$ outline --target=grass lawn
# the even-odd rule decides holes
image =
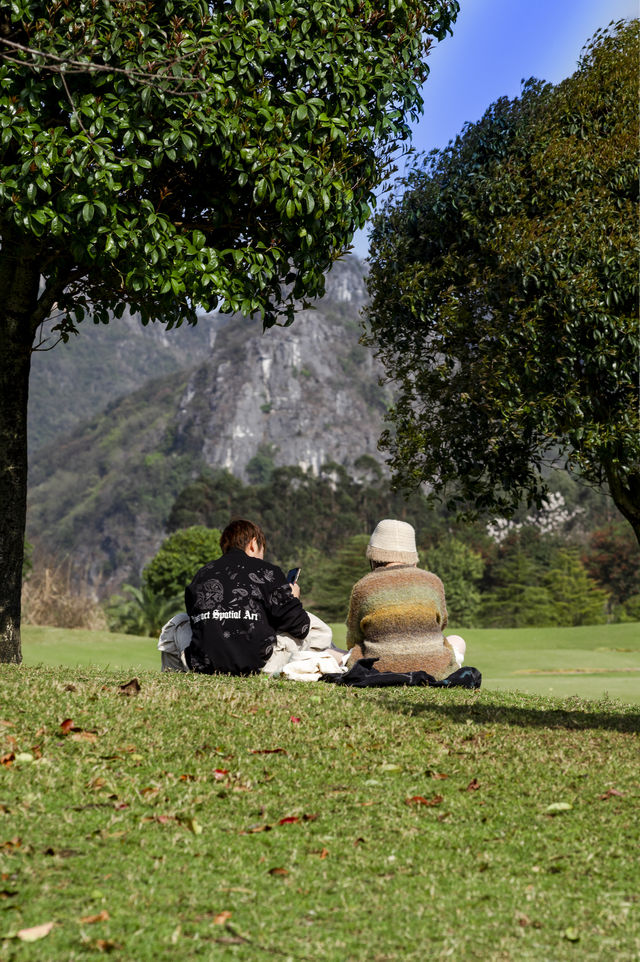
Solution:
[[[168,675],[139,669],[139,694],[119,690],[132,674],[123,668],[0,666],[0,960],[71,962],[109,957],[122,962],[274,959],[317,962],[413,962],[448,959],[511,962],[635,961],[640,953],[638,874],[638,708],[609,700],[557,699],[515,692],[418,689],[353,690],[280,680]]]
[[[483,687],[490,690],[516,690],[553,696],[576,695],[588,698],[601,698],[604,694],[640,705],[640,623],[570,628],[536,628],[499,630],[467,629],[460,631],[468,642],[467,663],[478,667],[483,675]],[[23,656],[26,665],[96,665],[159,669],[159,658],[154,640],[107,633],[25,626],[23,630]],[[333,625],[335,644],[344,647],[345,625]]]

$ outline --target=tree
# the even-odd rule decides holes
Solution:
[[[445,149],[434,153],[404,181],[405,194],[377,217],[372,237],[368,337],[400,390],[382,444],[389,450],[396,483],[410,489],[426,481],[455,508],[509,515],[523,499],[540,507],[547,489],[546,462],[575,467],[589,483],[606,482],[615,504],[640,537],[640,424],[637,369],[640,335],[637,322],[637,82],[638,20],[599,31],[584,51],[577,72],[556,87],[529,80],[518,100],[501,99]]]
[[[478,586],[484,572],[485,564],[483,557],[459,539],[452,537],[438,543],[424,552],[420,552],[421,567],[432,571],[440,577],[444,584],[449,622],[461,627],[476,627],[481,596]]]
[[[146,321],[161,319],[169,325],[196,321],[196,306],[262,314],[265,326],[293,320],[294,302],[322,294],[325,272],[366,219],[377,186],[396,146],[408,133],[408,118],[421,108],[420,87],[427,74],[426,57],[431,41],[444,36],[458,12],[458,0],[312,3],[289,0],[157,0],[70,0],[64,3],[15,0],[0,11],[0,311],[0,501],[3,506],[0,536],[0,661],[19,661],[20,585],[26,499],[26,415],[30,356],[40,326],[55,309],[58,335],[65,341],[89,310],[97,324],[120,316],[127,304]]]
[[[201,567],[210,561],[215,560],[221,556],[220,539],[221,531],[200,526],[194,526],[175,532],[165,539],[157,553],[143,571],[143,585],[154,596],[164,602],[178,599],[178,605],[183,605],[184,590]]]
[[[609,593],[613,606],[623,606],[630,597],[640,592],[640,549],[626,526],[619,524],[596,529],[592,534],[582,560],[588,574]]]
[[[550,593],[544,582],[544,570],[530,557],[522,551],[516,550],[505,555],[494,567],[492,574],[496,585],[483,597],[480,609],[480,619],[483,627],[520,627],[558,624]]]
[[[576,549],[565,549],[558,552],[555,565],[546,575],[544,581],[551,597],[556,624],[563,626],[574,626],[592,624],[602,624],[606,622],[606,613],[607,593],[590,578],[580,560]]]
[[[351,591],[355,583],[371,569],[366,558],[366,550],[369,540],[369,535],[359,534],[351,537],[338,551],[335,557],[327,560],[315,582],[312,608],[323,618],[330,621],[346,621]]]

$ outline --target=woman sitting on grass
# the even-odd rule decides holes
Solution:
[[[466,647],[464,640],[456,635],[444,636],[447,618],[444,588],[441,580],[434,574],[417,568],[418,557],[413,526],[405,522],[387,519],[379,523],[372,534],[366,552],[373,570],[358,581],[352,590],[347,621],[347,646],[351,651],[347,664],[349,668],[362,658],[377,658],[374,667],[379,671],[407,672],[421,670],[440,680],[461,667]]]

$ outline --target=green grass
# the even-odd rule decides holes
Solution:
[[[321,684],[137,672],[142,688],[137,696],[124,695],[118,687],[132,676],[125,668],[0,666],[3,699],[0,716],[0,958],[4,962],[71,962],[109,956],[123,962],[280,959],[337,962],[417,962],[448,959],[511,962],[635,961],[640,951],[637,873],[638,709],[608,700],[554,699],[509,692],[418,689],[349,690]],[[16,938],[19,930],[49,922],[56,924],[44,939],[29,945]],[[416,795],[432,804],[406,803]]]
[[[483,675],[483,687],[492,690],[517,690],[552,696],[578,695],[589,698],[600,698],[605,694],[640,705],[640,626],[636,623],[572,628],[480,629],[468,629],[461,632],[467,641],[467,663],[478,667]],[[23,652],[25,664],[72,665],[98,664],[108,666],[159,668],[159,658],[154,640],[115,634],[25,626],[23,630]],[[337,646],[344,646],[345,625],[332,625]]]

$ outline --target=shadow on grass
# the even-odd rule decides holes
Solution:
[[[545,709],[512,706],[486,705],[481,703],[461,705],[436,703],[410,704],[397,698],[387,696],[381,703],[385,707],[402,714],[413,716],[430,715],[436,717],[445,717],[452,722],[463,723],[469,721],[483,725],[499,724],[531,728],[542,728],[574,730],[583,730],[598,729],[625,732],[640,732],[640,712],[632,711],[626,714],[614,710],[608,711],[597,708],[592,711],[576,708],[557,709],[553,708]]]

